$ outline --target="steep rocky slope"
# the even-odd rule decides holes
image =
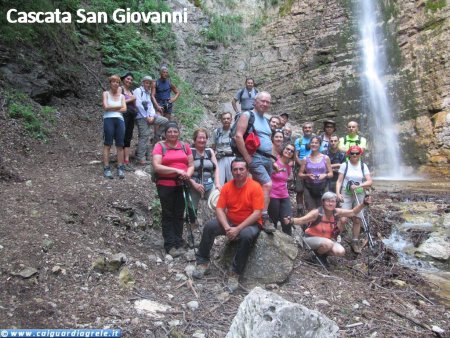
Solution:
[[[235,44],[225,48],[220,44],[204,41],[200,34],[201,29],[208,26],[208,17],[199,9],[185,1],[177,2],[190,8],[190,24],[176,27],[180,46],[177,67],[203,96],[209,109],[213,111],[219,111],[230,108],[229,101],[246,76],[254,76],[259,89],[268,90],[274,96],[273,113],[288,111],[297,123],[308,120],[319,121],[329,117],[336,119],[340,127],[339,132],[344,133],[344,123],[350,119],[361,120],[363,133],[370,134],[369,118],[364,108],[359,67],[361,63],[356,25],[355,9],[356,1],[329,0],[325,1],[294,1],[285,15],[280,15],[276,9],[263,9],[265,1],[243,1],[243,9],[233,8],[234,13],[241,13],[245,23],[269,15],[267,22],[257,34],[248,34],[242,38],[242,44]],[[436,10],[429,9],[428,1],[419,0],[401,1],[380,1],[380,22],[386,34],[386,48],[389,65],[386,78],[394,103],[395,116],[405,160],[410,165],[436,168],[447,175],[450,143],[449,110],[449,63],[450,48],[448,43],[450,10],[448,5]],[[223,12],[223,7],[207,1],[210,9]]]

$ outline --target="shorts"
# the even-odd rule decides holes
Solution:
[[[116,147],[124,147],[125,128],[125,124],[124,120],[117,117],[103,119],[104,133],[103,137],[104,141],[104,145],[108,146],[112,146],[114,141]]]
[[[162,107],[163,109],[163,113],[166,114],[171,114],[173,110],[173,103],[168,100],[158,100],[157,98],[158,105]]]
[[[253,159],[249,166],[249,170],[251,174],[253,179],[262,185],[267,184],[265,183],[271,182],[271,176],[273,169],[273,164],[271,159],[257,153],[253,155]]]
[[[354,195],[349,195],[344,192],[342,195],[344,199],[341,206],[342,209],[350,210],[354,208],[358,203],[356,200]],[[363,200],[365,196],[365,194],[363,193],[356,194],[360,204]],[[363,218],[363,210],[357,214],[356,217],[361,218],[359,219]]]
[[[312,236],[313,237],[304,236],[303,239],[304,242],[314,251],[318,249],[322,244],[324,242],[333,241],[335,246],[336,245],[339,246],[343,249],[344,249],[341,244],[334,241],[334,240],[322,237]]]

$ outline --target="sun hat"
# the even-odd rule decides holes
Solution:
[[[145,81],[152,81],[153,80],[151,76],[147,75],[148,76],[144,76],[141,81],[141,83]]]
[[[347,156],[350,156],[350,153],[353,152],[359,152],[361,156],[362,155],[364,151],[362,148],[357,145],[354,145],[350,146],[346,153]]]
[[[215,210],[217,205],[220,194],[220,192],[216,187],[210,194],[207,203],[208,207],[212,210]]]

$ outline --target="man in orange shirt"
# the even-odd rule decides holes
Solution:
[[[206,223],[198,250],[197,255],[197,265],[196,269],[192,275],[195,278],[202,278],[205,274],[209,272],[209,264],[210,252],[214,242],[215,237],[222,235],[226,235],[229,240],[238,240],[237,251],[234,257],[231,270],[228,281],[228,287],[232,293],[238,288],[239,276],[243,271],[253,245],[258,237],[262,224],[261,216],[264,205],[264,195],[260,184],[252,179],[248,177],[248,165],[243,159],[237,158],[231,162],[231,168],[233,179],[225,184],[222,188],[216,209],[216,218]]]

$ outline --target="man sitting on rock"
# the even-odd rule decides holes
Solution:
[[[222,235],[226,235],[230,241],[237,240],[237,251],[233,259],[232,268],[229,275],[228,287],[232,293],[238,288],[239,278],[244,269],[250,253],[250,251],[259,234],[262,222],[261,216],[264,205],[264,198],[263,191],[259,183],[248,177],[248,165],[243,159],[237,158],[232,161],[231,167],[233,179],[222,187],[216,210],[216,218],[206,223],[198,250],[197,255],[197,266],[192,276],[199,279],[209,272],[209,266],[210,252],[214,242],[215,237]]]

